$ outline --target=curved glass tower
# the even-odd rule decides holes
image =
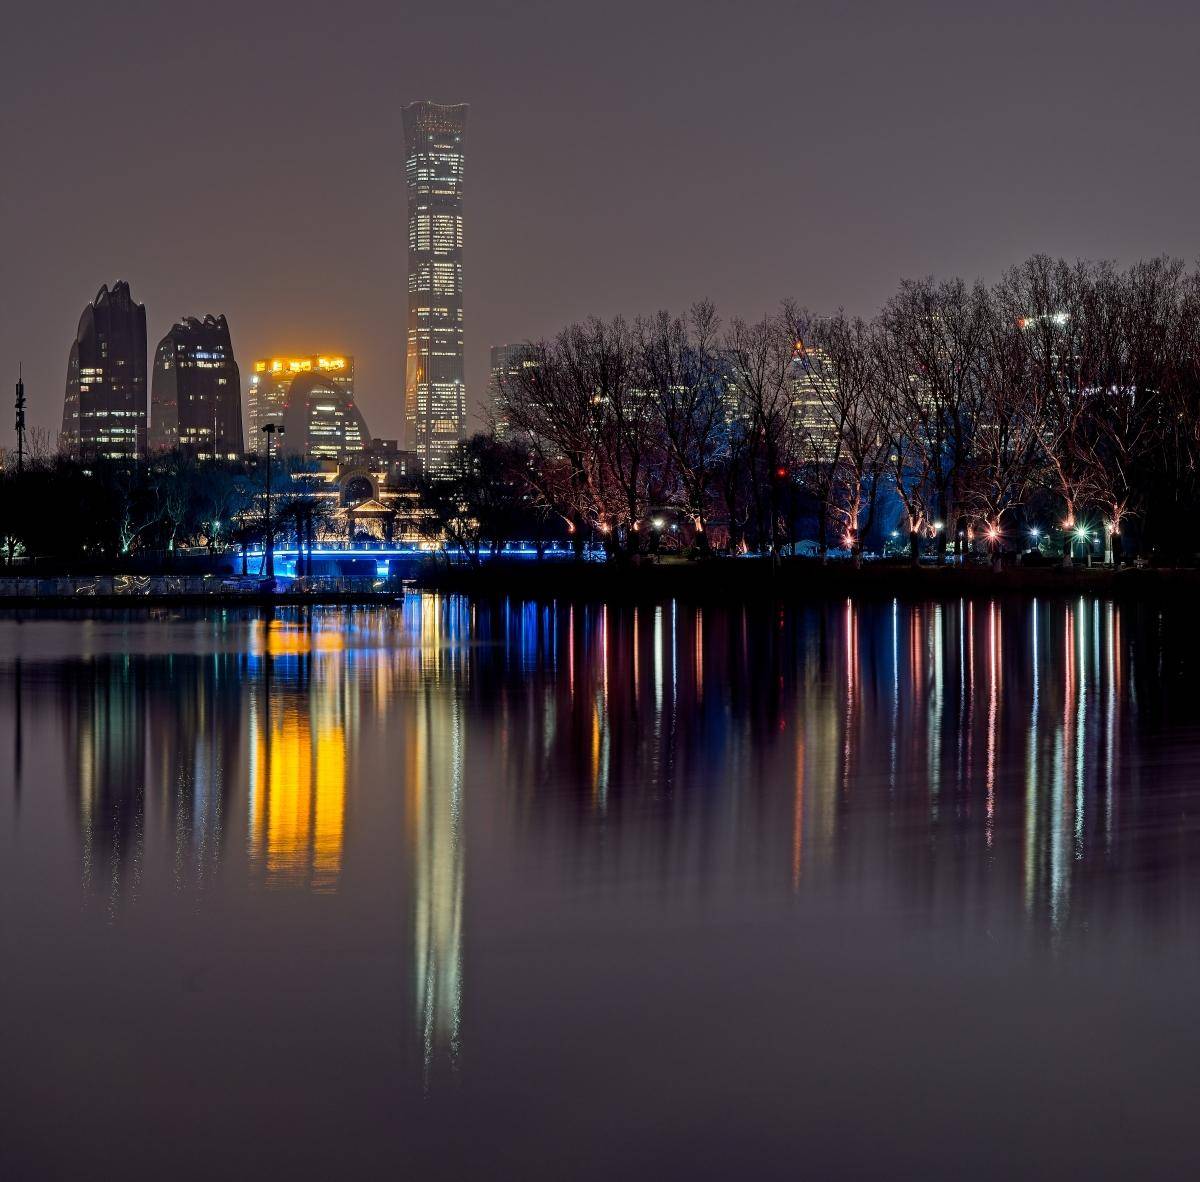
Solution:
[[[135,459],[145,454],[147,407],[147,334],[145,306],[134,302],[127,281],[118,281],[111,290],[103,285],[93,302],[84,308],[69,355],[60,446],[66,453],[81,459],[97,456],[118,459]]]
[[[151,390],[151,418],[149,436],[151,449],[164,450],[180,447],[201,458],[241,459],[243,452],[240,373],[234,355],[229,328],[225,316],[206,315],[202,320],[190,316],[176,323],[156,348]]]
[[[403,108],[406,149],[406,177],[408,208],[408,311],[405,419],[409,445],[425,473],[436,476],[447,469],[450,453],[463,437],[466,405],[463,324],[463,153],[467,106],[417,101]]]

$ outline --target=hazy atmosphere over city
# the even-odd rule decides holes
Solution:
[[[356,356],[359,400],[375,435],[401,436],[405,341],[405,207],[401,105],[416,99],[468,103],[465,280],[467,390],[473,416],[486,390],[489,345],[550,334],[572,319],[715,301],[723,316],[758,317],[788,295],[817,310],[872,313],[903,277],[936,273],[991,279],[1033,251],[1123,261],[1167,253],[1192,261],[1198,255],[1200,186],[1194,58],[1200,14],[1185,3],[1040,5],[727,3],[342,3],[23,5],[5,16],[2,221],[5,310],[0,320],[0,356],[24,363],[32,426],[58,431],[67,354],[80,311],[101,285],[125,278],[147,308],[151,343],[183,315],[226,314],[243,371],[254,356],[338,350]]]
[[[465,1179],[571,1181],[1197,1179],[1200,943],[1200,87],[1200,5],[1176,3],[533,2],[24,0],[4,9],[0,74],[0,376],[0,766],[0,1182]]]

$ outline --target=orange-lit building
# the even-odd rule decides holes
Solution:
[[[352,356],[333,353],[307,356],[279,356],[255,360],[249,384],[248,407],[248,451],[261,452],[263,444],[261,428],[269,422],[284,423],[289,392],[297,378],[306,377],[308,387],[314,375],[342,404],[354,405],[354,360]]]

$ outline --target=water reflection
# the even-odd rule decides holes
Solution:
[[[345,691],[345,664],[336,656],[341,650],[341,634],[275,620],[253,632],[247,712],[250,735],[248,814],[248,848],[252,868],[268,887],[305,886],[317,892],[335,890],[342,865],[346,804],[348,695]]]
[[[198,902],[222,879],[245,881],[248,890],[336,896],[356,866],[364,881],[403,880],[412,1018],[426,1089],[461,1070],[472,929],[470,899],[487,898],[494,860],[467,859],[473,840],[562,864],[562,881],[617,895],[631,883],[656,882],[667,897],[728,891],[732,882],[802,898],[833,892],[1055,944],[1134,911],[1153,928],[1193,907],[1197,833],[1178,819],[1194,804],[1198,709],[1187,687],[1197,645],[1182,617],[1095,600],[840,603],[760,612],[683,606],[475,605],[453,598],[411,596],[396,610],[292,612],[268,620],[230,615],[94,629],[74,652],[44,652],[35,630],[10,634],[0,697],[18,771],[30,716],[49,721],[61,744],[85,900],[99,900],[110,922],[139,903],[150,860]],[[394,830],[378,821],[387,806],[398,810]],[[367,857],[380,842],[391,843],[387,860]]]

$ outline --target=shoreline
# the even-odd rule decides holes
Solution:
[[[1126,601],[1159,602],[1200,595],[1200,568],[1007,567],[997,572],[984,565],[962,567],[876,562],[856,568],[840,560],[823,565],[815,559],[785,559],[773,568],[765,559],[719,559],[616,564],[591,562],[539,564],[499,560],[485,561],[480,567],[440,566],[385,589],[354,589],[295,592],[232,591],[55,595],[0,595],[0,611],[63,609],[259,608],[309,606],[379,606],[393,604],[410,591],[465,595],[477,599],[561,600],[620,603],[677,600],[686,602],[736,604],[820,601],[849,595],[860,599],[946,599],[987,596],[1096,595]]]
[[[842,560],[823,564],[817,559],[784,559],[774,569],[767,560],[719,558],[699,561],[625,564],[573,563],[541,568],[498,560],[475,567],[444,567],[424,572],[414,582],[422,590],[464,594],[479,598],[560,599],[613,602],[676,599],[699,602],[742,603],[819,600],[850,595],[862,599],[936,599],[996,595],[1100,595],[1113,598],[1152,601],[1200,594],[1200,569],[1183,568],[1137,569],[1048,565],[1006,567],[998,572],[985,565],[910,566],[907,562],[872,562],[857,568]]]

